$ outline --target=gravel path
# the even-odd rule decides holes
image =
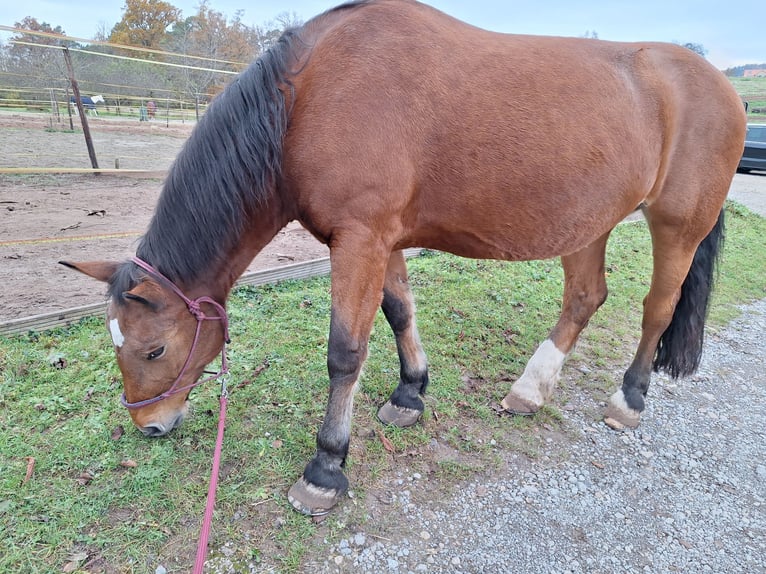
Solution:
[[[520,471],[474,479],[459,490],[461,496],[415,503],[411,491],[429,489],[428,479],[417,475],[403,477],[397,496],[403,515],[397,536],[384,541],[360,531],[327,547],[326,560],[308,567],[307,572],[552,573],[676,572],[749,573],[766,572],[766,431],[763,424],[766,413],[766,299],[744,308],[743,316],[721,332],[709,336],[701,369],[696,376],[676,382],[655,375],[641,428],[618,434],[576,410],[564,412],[565,425],[580,437],[571,444],[569,458],[557,464],[543,458]]]

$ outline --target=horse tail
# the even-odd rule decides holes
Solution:
[[[664,371],[673,378],[677,378],[693,374],[698,368],[701,359],[704,336],[704,327],[708,311],[709,300],[715,277],[715,270],[723,247],[725,232],[723,208],[714,227],[698,246],[690,269],[681,289],[681,295],[676,307],[670,324],[660,338],[653,366],[655,372]]]

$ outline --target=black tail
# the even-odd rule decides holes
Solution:
[[[691,267],[682,287],[681,295],[676,307],[670,324],[659,340],[653,367],[656,372],[662,370],[675,379],[695,373],[700,363],[704,338],[704,327],[707,315],[710,294],[712,290],[717,262],[722,251],[725,233],[723,208],[714,227],[697,248]]]

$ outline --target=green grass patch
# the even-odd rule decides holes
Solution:
[[[119,407],[120,377],[102,320],[91,319],[69,328],[0,339],[0,572],[122,571],[153,572],[160,563],[170,572],[187,572],[193,560],[206,491],[217,422],[217,390],[213,385],[196,390],[192,399],[193,412],[181,428],[162,439],[146,439],[133,429],[126,411]],[[610,241],[606,260],[610,298],[593,319],[564,374],[557,398],[536,418],[498,417],[493,409],[557,319],[564,277],[558,261],[514,263],[469,260],[432,252],[410,262],[411,281],[419,304],[419,327],[430,360],[432,380],[423,423],[409,430],[382,428],[374,416],[398,381],[398,362],[393,338],[380,313],[370,342],[370,356],[356,401],[348,474],[359,506],[376,484],[406,463],[438,482],[458,481],[497,461],[500,449],[536,457],[545,449],[545,436],[567,436],[561,410],[575,393],[592,395],[594,404],[617,384],[613,374],[628,365],[639,333],[641,304],[651,273],[649,236],[643,222],[618,226]],[[230,299],[232,388],[212,542],[213,549],[229,542],[234,564],[258,562],[283,572],[296,572],[312,540],[343,535],[342,511],[319,526],[290,510],[285,493],[315,450],[315,434],[323,418],[327,398],[326,349],[330,304],[328,278],[237,290]],[[713,329],[734,317],[740,304],[766,296],[766,220],[733,203],[729,206],[727,242],[711,316]],[[383,445],[379,433],[384,433],[396,451],[396,461]],[[25,478],[32,458],[35,473]],[[587,364],[587,377],[576,369]]]
[[[730,80],[735,89],[742,99],[748,103],[749,108],[748,117],[748,121],[759,122],[766,121],[766,77],[731,77]],[[757,114],[754,110],[760,110]]]

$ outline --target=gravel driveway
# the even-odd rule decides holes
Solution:
[[[507,471],[476,478],[445,496],[431,492],[428,501],[414,494],[430,489],[427,477],[405,475],[393,481],[398,487],[396,502],[403,513],[400,530],[384,541],[360,530],[318,552],[325,557],[303,570],[307,572],[552,573],[636,573],[766,573],[766,392],[766,299],[744,307],[742,316],[725,329],[708,336],[699,374],[677,382],[655,375],[640,429],[617,433],[584,414],[585,408],[564,412],[565,425],[576,435],[563,462],[545,456],[531,463],[519,454],[517,468],[508,460]],[[737,175],[730,196],[766,217],[766,176]]]
[[[655,377],[649,393],[648,407],[639,430],[617,433],[583,416],[580,410],[564,412],[565,425],[580,435],[570,447],[568,460],[558,463],[543,459],[520,471],[476,479],[460,488],[461,496],[421,503],[410,502],[412,490],[429,489],[427,480],[415,475],[403,478],[397,501],[405,514],[399,536],[382,542],[361,531],[328,548],[326,561],[306,571],[331,572],[531,573],[706,572],[726,574],[766,572],[766,431],[763,423],[766,413],[766,299],[746,307],[741,318],[708,339],[702,366],[696,376],[675,383],[664,377]]]

